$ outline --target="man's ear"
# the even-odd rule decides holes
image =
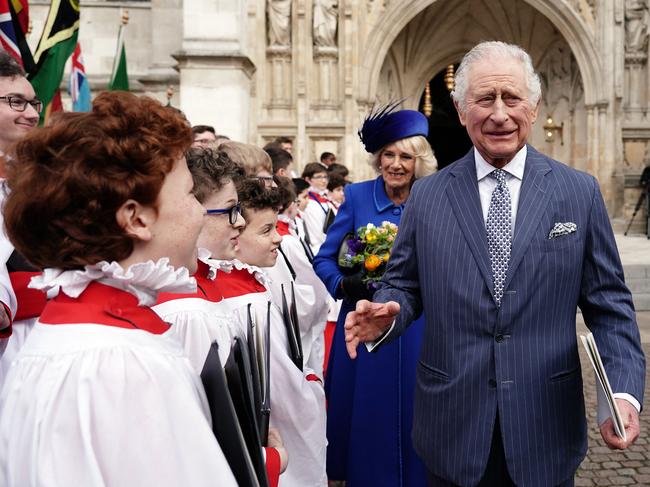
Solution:
[[[539,112],[541,104],[541,97],[532,111],[531,122],[531,124],[534,124],[538,117]]]
[[[144,206],[133,199],[129,199],[119,207],[116,213],[116,219],[119,225],[124,229],[125,233],[141,241],[147,241],[151,240],[153,233],[152,227],[157,218],[155,209],[149,206]]]
[[[465,119],[465,114],[456,100],[453,100],[453,102],[458,114],[460,122],[462,126],[466,126]]]

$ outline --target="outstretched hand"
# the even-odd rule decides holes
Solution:
[[[398,303],[392,301],[385,303],[375,303],[365,300],[357,301],[356,310],[348,313],[345,322],[345,332],[346,348],[351,359],[355,359],[357,355],[357,348],[359,343],[373,341],[380,337],[390,326],[400,311],[400,307]]]

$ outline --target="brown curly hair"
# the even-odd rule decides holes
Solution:
[[[220,190],[224,185],[231,181],[237,185],[241,180],[245,178],[245,172],[243,168],[231,160],[224,152],[203,148],[192,148],[186,154],[188,167],[192,175],[194,184],[193,193],[198,201],[202,203],[213,193]]]
[[[106,92],[96,96],[90,113],[63,113],[56,117],[49,126],[33,130],[17,144],[14,158],[8,163],[8,194],[4,208],[6,230],[13,244],[32,264],[40,268],[75,269],[104,260],[109,261],[123,260],[133,252],[134,240],[116,221],[116,211],[129,199],[155,207],[165,177],[192,143],[191,127],[181,112],[163,106],[158,101],[124,92]]]
[[[272,209],[277,212],[282,207],[281,196],[278,188],[268,188],[261,182],[255,179],[249,179],[241,181],[237,188],[239,201],[241,205],[243,219],[247,219],[248,212],[252,210],[257,210]]]

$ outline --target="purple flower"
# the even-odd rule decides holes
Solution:
[[[367,288],[371,291],[373,292],[377,290],[379,285],[378,286],[378,281],[374,280],[369,280],[367,283]]]
[[[347,240],[348,250],[351,255],[354,256],[358,254],[363,251],[364,247],[364,245],[359,238],[355,236],[355,237],[351,238]]]

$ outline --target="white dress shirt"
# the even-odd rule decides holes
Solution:
[[[502,168],[506,173],[506,184],[510,193],[512,214],[511,219],[512,224],[511,228],[514,233],[520,191],[524,173],[525,163],[527,155],[527,146],[525,145],[517,153],[513,159]],[[492,194],[498,183],[496,179],[489,176],[496,168],[488,163],[478,151],[475,147],[474,149],[475,161],[479,193],[484,222],[487,222],[488,212],[491,200]]]

